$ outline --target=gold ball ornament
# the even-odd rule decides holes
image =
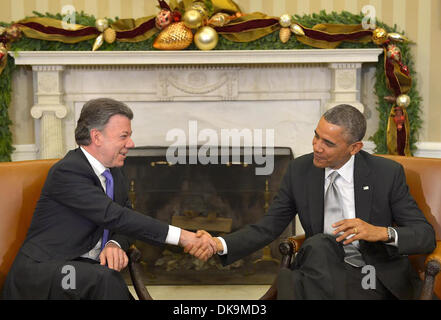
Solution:
[[[291,35],[291,31],[290,28],[284,27],[280,29],[279,33],[279,37],[282,43],[285,43],[289,41]]]
[[[384,44],[388,39],[388,35],[386,30],[382,28],[378,28],[374,30],[372,36],[372,40],[375,44],[380,45]]]
[[[401,95],[397,97],[396,102],[397,106],[404,108],[407,108],[410,104],[411,100],[409,96],[405,94],[401,94]]]
[[[184,22],[178,22],[171,24],[158,35],[153,44],[154,48],[162,50],[181,50],[186,48],[192,43],[193,39],[193,34],[191,30],[185,26]]]
[[[6,28],[1,26],[0,27],[0,36],[1,36],[6,32]]]
[[[290,27],[292,20],[291,16],[288,14],[282,14],[284,15],[280,16],[279,21],[280,25],[283,27]]]
[[[183,23],[184,21],[185,26],[191,29],[195,29],[201,26],[202,24],[202,17],[201,13],[197,10],[193,9],[186,11],[182,19]]]
[[[207,26],[200,28],[195,35],[194,38],[195,45],[201,50],[210,50],[216,47],[216,46],[218,42],[218,35],[216,31],[216,30],[211,27]]]
[[[114,42],[116,39],[116,32],[115,30],[111,28],[107,28],[104,32],[103,34],[104,38],[105,41],[110,44]]]
[[[99,32],[104,32],[108,27],[108,21],[105,19],[97,19],[95,25]]]
[[[201,14],[202,18],[204,18],[208,17],[208,11],[206,5],[202,2],[196,1],[198,2],[194,2],[190,7],[190,9],[195,10],[196,10]]]

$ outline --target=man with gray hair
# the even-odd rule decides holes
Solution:
[[[407,255],[429,253],[434,250],[436,244],[434,231],[410,194],[402,166],[395,161],[371,155],[361,150],[363,146],[362,140],[366,131],[366,121],[362,113],[350,105],[339,105],[325,112],[314,131],[313,152],[297,158],[290,163],[279,190],[268,211],[261,220],[224,237],[214,238],[217,243],[217,250],[223,264],[227,265],[262,248],[277,238],[298,213],[306,238],[292,265],[292,269],[281,269],[278,279],[278,299],[410,299],[418,296],[421,284],[419,277],[410,265]],[[372,283],[363,286],[366,265],[375,271]],[[206,231],[198,231],[198,235],[206,235]]]
[[[80,148],[70,151],[50,169],[25,240],[11,268],[4,285],[3,294],[4,299],[130,299],[131,295],[119,271],[127,266],[128,260],[126,253],[132,238],[159,245],[166,243],[174,245],[189,246],[198,249],[197,253],[204,260],[215,251],[216,243],[208,237],[199,238],[193,233],[167,224],[132,210],[128,197],[128,185],[121,170],[129,150],[134,147],[131,128],[132,112],[124,103],[105,98],[88,101],[82,109],[75,132],[75,138]],[[70,274],[69,281],[65,281]]]

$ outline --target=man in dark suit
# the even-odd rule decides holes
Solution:
[[[406,255],[429,253],[435,249],[435,232],[409,193],[403,168],[396,162],[369,154],[361,150],[366,128],[366,119],[356,108],[346,105],[339,105],[327,111],[318,123],[313,140],[313,153],[299,157],[290,163],[279,190],[267,214],[259,221],[222,238],[216,238],[221,261],[226,265],[252,253],[270,243],[278,237],[297,214],[305,231],[306,239],[295,259],[291,270],[281,270],[278,281],[278,299],[386,299],[391,298],[410,299],[417,296],[421,282],[410,264]],[[190,249],[190,253],[200,254],[196,249]],[[365,279],[373,275],[373,282]],[[337,212],[341,218],[334,219]],[[332,176],[336,176],[335,180],[330,180]],[[204,230],[197,234],[206,234]]]
[[[75,138],[79,148],[70,151],[50,169],[25,240],[6,278],[3,293],[4,299],[127,299],[132,298],[120,272],[128,263],[128,258],[125,252],[129,247],[132,238],[159,245],[165,243],[184,246],[191,245],[204,251],[202,260],[215,252],[215,242],[208,237],[198,239],[195,234],[172,226],[132,210],[128,198],[128,186],[120,168],[124,163],[128,150],[134,146],[131,127],[132,111],[123,103],[110,99],[103,98],[89,101],[83,107],[75,132]]]

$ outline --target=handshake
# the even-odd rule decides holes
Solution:
[[[179,245],[184,248],[184,252],[189,253],[202,261],[206,261],[210,258],[216,253],[224,250],[223,246],[221,242],[218,238],[214,238],[207,232],[203,230],[198,230],[196,233],[181,229],[181,235],[179,241]]]

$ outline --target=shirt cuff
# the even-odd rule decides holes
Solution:
[[[181,228],[176,227],[171,225],[169,225],[169,228],[167,236],[165,240],[166,245],[167,244],[174,245],[179,245],[179,241],[181,232]]]
[[[226,255],[228,253],[227,246],[225,240],[221,237],[217,237],[221,242],[223,247],[223,251],[222,252],[218,252],[218,255]]]
[[[107,244],[112,243],[116,244],[119,248],[121,248],[120,244],[117,242],[113,240],[110,240],[106,242],[105,246],[107,246]]]

